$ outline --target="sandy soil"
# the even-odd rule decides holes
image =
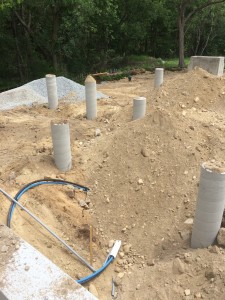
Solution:
[[[106,300],[111,299],[112,277],[115,281],[116,299],[158,299],[162,300],[191,299],[225,299],[225,249],[215,244],[207,249],[190,249],[191,225],[185,223],[186,220],[194,217],[200,170],[200,165],[205,161],[213,160],[223,162],[225,147],[224,122],[225,104],[225,77],[218,78],[199,69],[190,72],[176,73],[166,72],[164,85],[157,90],[153,90],[153,74],[149,73],[133,76],[131,83],[126,79],[99,85],[98,90],[110,96],[107,100],[98,100],[98,120],[88,121],[85,117],[85,103],[71,104],[61,102],[58,111],[51,111],[44,105],[24,106],[0,113],[0,187],[14,196],[20,188],[31,181],[47,177],[64,179],[88,186],[91,190],[88,195],[75,191],[71,187],[55,186],[40,186],[27,192],[21,199],[21,203],[33,212],[49,226],[81,255],[89,261],[89,229],[91,224],[94,228],[93,247],[94,268],[100,267],[104,261],[113,241],[118,239],[122,240],[122,248],[116,260],[105,272],[92,282],[97,290],[99,299]],[[89,274],[89,270],[21,210],[17,208],[13,216],[12,227],[15,232],[38,249],[71,276],[76,279]],[[50,121],[68,119],[70,123],[73,163],[72,171],[64,173],[58,171],[53,162]],[[147,113],[144,119],[132,121],[132,101],[135,96],[143,96],[147,98]],[[10,202],[0,194],[0,221],[5,223]],[[80,206],[82,200],[87,202],[86,208]],[[100,129],[101,134],[96,136],[96,129]]]

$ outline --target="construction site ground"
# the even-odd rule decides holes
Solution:
[[[119,81],[107,82],[98,85],[98,90],[111,98],[98,100],[98,116],[96,120],[86,120],[85,103],[70,103],[61,99],[58,110],[49,110],[47,104],[35,104],[31,106],[23,106],[0,112],[0,187],[13,196],[25,185],[32,181],[45,178],[58,178],[78,183],[89,187],[90,191],[87,195],[68,186],[40,186],[30,190],[19,201],[42,220],[81,255],[89,261],[89,228],[93,225],[93,265],[96,269],[101,266],[115,240],[122,240],[122,246],[116,259],[92,284],[91,291],[102,300],[111,299],[112,279],[115,283],[115,298],[121,300],[165,300],[196,299],[225,300],[225,249],[216,243],[206,249],[191,249],[190,244],[191,231],[195,210],[201,164],[206,161],[225,163],[225,77],[215,77],[200,68],[189,72],[165,72],[163,86],[158,89],[153,88],[154,74],[148,72],[134,76],[130,82],[127,78]],[[90,270],[81,263],[22,210],[17,208],[12,217],[12,228],[17,234],[36,248],[75,280],[89,274]],[[54,164],[50,126],[51,120],[69,120],[71,137],[72,161],[72,169],[67,172],[60,172]],[[137,96],[147,97],[147,110],[145,118],[132,121],[133,98]],[[5,224],[10,201],[0,194],[0,222]]]

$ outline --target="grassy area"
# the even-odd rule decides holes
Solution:
[[[178,58],[168,59],[164,59],[151,57],[144,55],[138,56],[132,55],[127,58],[127,65],[130,66],[134,66],[148,70],[152,70],[157,67],[162,67],[166,69],[169,69],[178,68]],[[185,65],[187,66],[189,62],[189,58],[185,58]]]
[[[143,55],[139,56],[133,55],[126,57],[126,69],[138,68],[142,68],[146,70],[150,70],[163,65],[163,62],[161,58],[155,58]]]
[[[165,62],[164,65],[165,69],[170,69],[179,67],[178,66],[178,58],[173,58],[175,59],[165,59],[164,62]],[[189,58],[185,58],[185,65],[187,68],[187,64],[188,66],[190,60]]]
[[[178,58],[170,59],[164,59],[151,57],[144,55],[136,56],[138,55],[132,55],[127,57],[126,57],[123,62],[123,68],[122,66],[118,69],[114,69],[113,73],[111,72],[110,71],[108,75],[102,75],[98,77],[99,81],[107,81],[118,80],[123,78],[128,77],[129,74],[131,74],[132,70],[139,69],[143,69],[147,71],[151,71],[153,72],[157,67],[161,67],[167,70],[178,70]],[[189,62],[189,58],[185,58],[185,65],[187,66]]]

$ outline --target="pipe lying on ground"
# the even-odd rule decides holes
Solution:
[[[201,167],[201,171],[196,210],[192,232],[191,243],[191,248],[202,248],[210,246],[215,240],[221,225],[222,218],[225,204],[225,168],[218,167],[218,164],[214,164],[210,163],[203,163]]]
[[[87,193],[89,190],[90,189],[82,185],[72,182],[59,179],[56,179],[50,178],[48,179],[42,179],[30,182],[19,190],[15,196],[14,198],[17,202],[21,198],[24,193],[33,188],[42,185],[69,185],[73,186],[73,188],[80,190]],[[16,206],[16,203],[12,202],[11,203],[8,213],[7,220],[7,225],[10,229],[11,223],[11,222],[14,210]]]
[[[146,112],[146,98],[144,97],[137,97],[133,99],[133,115],[132,119],[134,120],[139,119],[144,117]]]
[[[48,98],[49,109],[56,109],[58,106],[58,102],[57,87],[56,76],[52,74],[48,74],[44,77],[46,78],[46,82]]]
[[[79,282],[77,283],[83,284],[93,279],[102,273],[106,268],[116,257],[118,253],[121,246],[121,242],[120,240],[116,240],[105,262],[102,267],[86,277],[76,281]]]
[[[4,191],[1,188],[0,190],[3,194],[11,200],[11,204],[8,215],[7,222],[8,227],[10,227],[11,219],[12,219],[12,215],[16,205],[17,204],[21,207],[18,202],[21,196],[30,189],[31,189],[40,185],[52,184],[61,185],[71,185],[75,188],[81,190],[85,192],[89,191],[89,188],[86,187],[79,184],[68,181],[66,181],[58,179],[40,179],[42,180],[37,180],[30,183],[29,183],[20,190],[16,195],[14,199]],[[83,284],[93,279],[101,274],[116,257],[121,246],[121,241],[117,240],[115,243],[101,268],[97,269],[99,270],[94,270],[93,267],[86,263],[86,261],[82,258],[81,257],[83,263],[87,265],[93,272],[93,273],[85,277],[78,280],[77,281],[78,283]],[[69,250],[73,250],[72,253],[73,253],[77,256],[76,252],[65,243],[65,242],[62,243],[67,247],[69,247]],[[51,234],[52,232],[54,237],[58,238],[56,235],[47,228],[46,228]],[[36,216],[35,218],[36,221],[39,220]],[[28,211],[29,210],[22,208],[26,211]],[[77,257],[80,258],[80,256]]]
[[[97,116],[97,97],[96,86],[96,82],[94,78],[90,75],[88,75],[85,81],[85,89],[86,107],[86,116],[88,120],[92,120],[96,118]]]
[[[9,200],[14,202],[15,203],[30,216],[43,227],[52,235],[58,240],[72,253],[83,263],[92,271],[95,272],[94,268],[84,259],[75,251],[64,241],[50,229],[49,229],[47,225],[46,225],[37,217],[22,205],[20,203],[10,196],[10,195],[0,188],[0,192],[2,192]]]
[[[55,163],[58,169],[62,171],[68,171],[71,169],[72,165],[71,149],[70,142],[70,133],[69,124],[67,121],[59,122],[55,123],[57,122],[52,121],[51,124],[51,130],[53,146],[54,157]]]
[[[161,86],[163,84],[164,70],[163,68],[156,68],[155,70],[154,83],[154,87],[157,88]]]

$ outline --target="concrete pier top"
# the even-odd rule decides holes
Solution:
[[[0,223],[0,300],[48,300],[79,300],[97,300],[97,298],[84,288],[37,250],[29,244],[14,234],[12,230]]]

